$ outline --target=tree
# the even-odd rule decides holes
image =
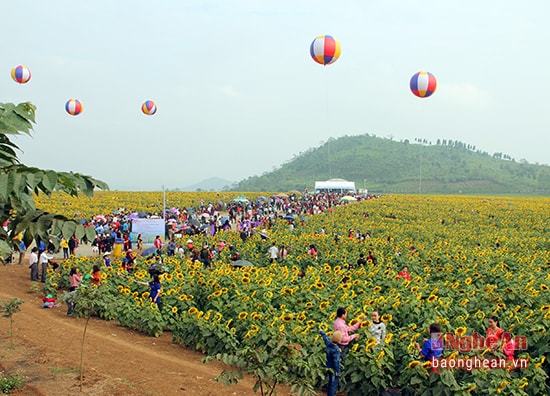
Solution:
[[[13,314],[20,312],[20,305],[25,302],[16,298],[12,298],[14,299],[4,301],[0,301],[0,312],[4,318],[8,318],[10,321],[10,326],[9,333],[11,345],[12,349],[14,347],[13,338]]]
[[[109,189],[106,184],[89,176],[71,172],[59,172],[26,166],[20,162],[17,156],[18,146],[10,140],[9,135],[31,134],[35,116],[36,107],[28,102],[16,105],[11,103],[0,103],[0,222],[4,224],[8,223],[7,229],[0,228],[0,260],[4,261],[13,251],[19,249],[19,236],[28,247],[35,237],[47,242],[51,235],[68,238],[74,235],[78,238],[86,241],[91,240],[95,237],[95,230],[91,227],[84,227],[83,225],[58,214],[50,213],[37,209],[32,196],[41,193],[49,195],[54,191],[63,191],[75,197],[80,193],[92,197],[94,188]],[[57,248],[58,238],[52,238],[52,241]]]

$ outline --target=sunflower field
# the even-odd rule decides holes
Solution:
[[[339,206],[333,211],[307,217],[292,230],[282,218],[269,231],[270,241],[256,235],[243,242],[234,231],[221,232],[212,237],[199,236],[195,244],[207,242],[214,246],[220,239],[232,244],[244,259],[254,262],[255,266],[235,269],[230,266],[229,251],[222,250],[209,270],[184,258],[165,257],[162,278],[162,309],[150,303],[148,287],[135,281],[149,281],[148,269],[153,259],[140,258],[134,271],[127,273],[115,259],[112,267],[103,267],[96,306],[99,316],[154,336],[170,330],[174,342],[213,357],[240,356],[238,351],[250,350],[275,365],[285,382],[321,388],[325,382],[325,346],[317,330],[322,329],[330,335],[338,307],[346,307],[351,324],[360,316],[378,309],[387,327],[385,342],[381,345],[368,332],[369,322],[363,322],[357,332],[361,335],[351,346],[341,380],[341,388],[349,395],[377,395],[385,389],[399,389],[403,395],[542,395],[550,393],[548,377],[550,366],[545,357],[550,350],[550,199],[540,198],[433,196],[384,196],[380,198]],[[512,367],[461,369],[437,369],[418,359],[414,343],[428,337],[427,326],[438,322],[443,332],[462,336],[486,333],[488,316],[498,315],[502,329],[528,340],[514,357],[527,359],[527,367],[520,369]],[[67,288],[70,267],[76,267],[88,274],[99,258],[80,257],[63,261],[58,271],[49,273],[45,291],[56,294]],[[499,350],[459,351],[445,348],[441,358],[505,357]],[[287,259],[270,265],[267,251],[272,242],[289,250]],[[96,204],[104,213],[119,206],[132,206],[112,200]],[[355,265],[360,253],[370,252],[377,258],[363,266]],[[396,275],[405,265],[412,276],[410,281]],[[360,240],[349,230],[369,232],[370,238]],[[315,244],[319,253],[316,258],[309,255],[308,246]],[[188,203],[205,199],[197,196]]]

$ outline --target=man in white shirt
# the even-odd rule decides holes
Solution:
[[[31,281],[38,281],[38,249],[37,247],[33,247],[31,251],[31,253],[29,257],[29,264]]]
[[[273,263],[277,261],[278,257],[278,249],[275,243],[273,243],[271,247],[268,249],[268,253],[270,258],[270,262]]]
[[[54,256],[48,256],[45,251],[40,255],[39,259],[41,266],[41,282],[45,284],[46,279],[46,275],[47,269],[49,262],[53,257]]]

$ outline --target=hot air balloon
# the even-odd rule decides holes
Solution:
[[[27,83],[31,78],[31,72],[26,66],[20,65],[13,68],[12,68],[11,72],[11,76],[13,80],[21,84]]]
[[[425,71],[421,71],[413,75],[410,81],[410,88],[413,94],[421,98],[426,98],[430,96],[435,92],[437,85],[437,81],[434,75],[430,73]]]
[[[314,61],[325,66],[333,63],[340,57],[341,49],[339,41],[328,35],[323,36],[319,36],[314,39],[310,46],[310,54]]]
[[[82,104],[79,100],[75,99],[69,99],[66,103],[65,108],[68,114],[75,116],[80,114],[83,110],[83,106]]]
[[[157,109],[156,103],[154,101],[150,100],[146,100],[142,105],[141,109],[144,114],[149,115],[153,115],[156,113]]]

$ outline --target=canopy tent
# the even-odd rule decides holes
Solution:
[[[356,191],[355,182],[347,181],[343,179],[332,179],[325,181],[315,181],[315,192],[318,193],[324,192],[328,192],[349,193],[347,192],[355,193]]]

